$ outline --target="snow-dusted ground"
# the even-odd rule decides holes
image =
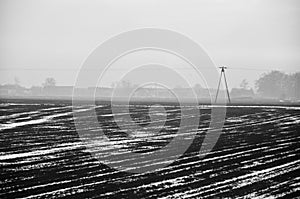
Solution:
[[[120,172],[103,165],[88,152],[76,132],[73,120],[72,107],[67,103],[12,103],[2,102],[0,106],[0,157],[1,179],[0,198],[26,198],[55,197],[121,198],[211,198],[215,197],[242,198],[275,198],[285,196],[289,198],[300,195],[300,160],[299,156],[300,126],[300,107],[268,106],[231,106],[227,108],[226,122],[221,136],[216,146],[206,157],[199,159],[197,152],[209,123],[210,106],[193,107],[200,109],[201,117],[199,127],[194,127],[199,134],[196,140],[186,153],[176,162],[164,168],[160,168],[153,172],[136,174]],[[164,114],[167,118],[164,130],[158,134],[150,134],[154,130],[155,124],[144,131],[140,131],[132,139],[127,139],[123,132],[119,132],[109,106],[104,104],[96,107],[100,122],[108,135],[111,135],[110,140],[104,138],[98,145],[103,155],[109,155],[112,146],[118,148],[124,148],[139,143],[138,150],[144,151],[147,156],[147,150],[164,150],[164,145],[170,141],[178,129],[180,121],[180,107],[168,105]],[[138,124],[145,125],[149,123],[147,112],[148,105],[131,106],[131,115]],[[94,107],[76,107],[76,111],[90,111]],[[117,118],[123,117],[121,112]]]

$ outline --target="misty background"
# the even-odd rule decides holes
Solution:
[[[33,0],[0,0],[0,83],[5,93],[10,85],[18,85],[27,89],[45,86],[46,78],[54,78],[56,86],[72,86],[76,80],[77,73],[85,59],[98,45],[117,34],[137,28],[152,27],[174,30],[191,38],[203,47],[217,66],[227,66],[226,74],[230,90],[236,88],[253,89],[254,93],[268,97],[289,98],[297,98],[299,88],[298,83],[300,60],[300,31],[299,27],[300,17],[300,2],[296,0],[204,0],[200,1],[196,0],[187,1],[171,0],[162,1],[156,0],[147,0],[143,1],[133,0],[124,1],[108,0],[99,1],[69,0],[47,0],[43,1]],[[175,60],[161,55],[151,55],[157,59],[166,59],[170,66],[177,68],[188,78],[193,79],[195,74]],[[106,74],[102,82],[102,87],[110,87],[118,82],[114,77],[121,70],[113,69]],[[145,56],[134,56],[133,60],[127,59],[128,66],[134,60],[139,59],[144,60]],[[181,87],[175,79],[170,79],[174,84],[174,88]],[[195,88],[199,83],[202,88],[202,82],[193,81]],[[149,69],[148,75],[154,74]],[[270,89],[275,93],[268,93]]]

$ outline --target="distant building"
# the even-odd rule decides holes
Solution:
[[[28,89],[25,88],[15,84],[7,84],[5,85],[1,85],[0,88],[0,96],[19,96],[28,95]]]
[[[112,91],[114,91],[110,88],[106,87],[90,87],[88,88],[89,92],[90,92],[94,93],[95,91],[95,97],[100,99],[101,98],[107,98],[112,96]]]
[[[39,86],[33,86],[28,90],[30,91],[30,95],[33,96],[42,96],[43,94],[43,88]]]
[[[73,86],[45,86],[43,89],[43,93],[47,96],[55,96],[68,97],[72,96],[73,90]]]
[[[230,93],[230,96],[233,98],[252,98],[254,97],[254,93],[252,89],[237,88],[233,88]]]

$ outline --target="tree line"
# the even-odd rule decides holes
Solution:
[[[277,71],[272,71],[267,73],[263,73],[259,78],[259,79],[255,81],[255,95],[259,97],[266,98],[280,99],[295,100],[300,100],[300,72],[289,74],[283,72]],[[56,86],[56,81],[53,77],[49,77],[44,80],[42,87],[38,86],[31,86],[31,90],[35,92],[41,92],[43,88],[54,87]],[[19,85],[20,82],[18,78],[15,78],[15,84],[1,85],[1,88],[13,89],[19,92],[24,88]],[[249,86],[247,80],[244,79],[240,85],[240,89],[246,90],[253,90]],[[116,82],[112,87],[116,84],[122,87],[129,87],[131,86],[130,82]],[[204,89],[198,84],[195,85],[195,91],[199,90]]]
[[[272,72],[262,74],[262,75],[255,83],[257,94],[263,97],[273,98],[284,99],[300,99],[300,72],[295,73],[291,74],[287,74],[279,71],[270,71]]]

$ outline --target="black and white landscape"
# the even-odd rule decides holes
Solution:
[[[74,0],[0,0],[0,198],[109,198],[124,199],[223,198],[272,198],[300,198],[300,10],[300,1],[295,0]]]
[[[197,153],[208,125],[211,106],[205,106],[193,107],[200,110],[202,119],[199,125],[197,138],[185,154],[172,164],[150,173],[132,174],[114,170],[101,163],[86,151],[75,129],[72,117],[72,109],[69,103],[65,101],[27,100],[1,100],[1,153],[1,198],[77,197],[100,198],[209,198],[215,197],[244,198],[279,198],[284,197],[291,198],[299,195],[300,172],[299,145],[300,106],[244,106],[228,106],[226,120],[222,135],[213,150],[205,158],[200,159]],[[101,103],[94,107],[87,107],[83,106],[78,109],[86,110],[96,108],[101,119],[112,131],[117,128],[112,124],[113,116],[108,103]],[[172,120],[168,128],[173,129],[178,127],[180,120],[177,116],[180,108],[175,104],[168,104],[167,112]],[[131,113],[142,121],[146,117],[148,104],[133,106]],[[166,141],[169,137],[162,134],[156,138],[161,141]],[[151,145],[144,143],[144,149],[155,147],[155,142]]]

